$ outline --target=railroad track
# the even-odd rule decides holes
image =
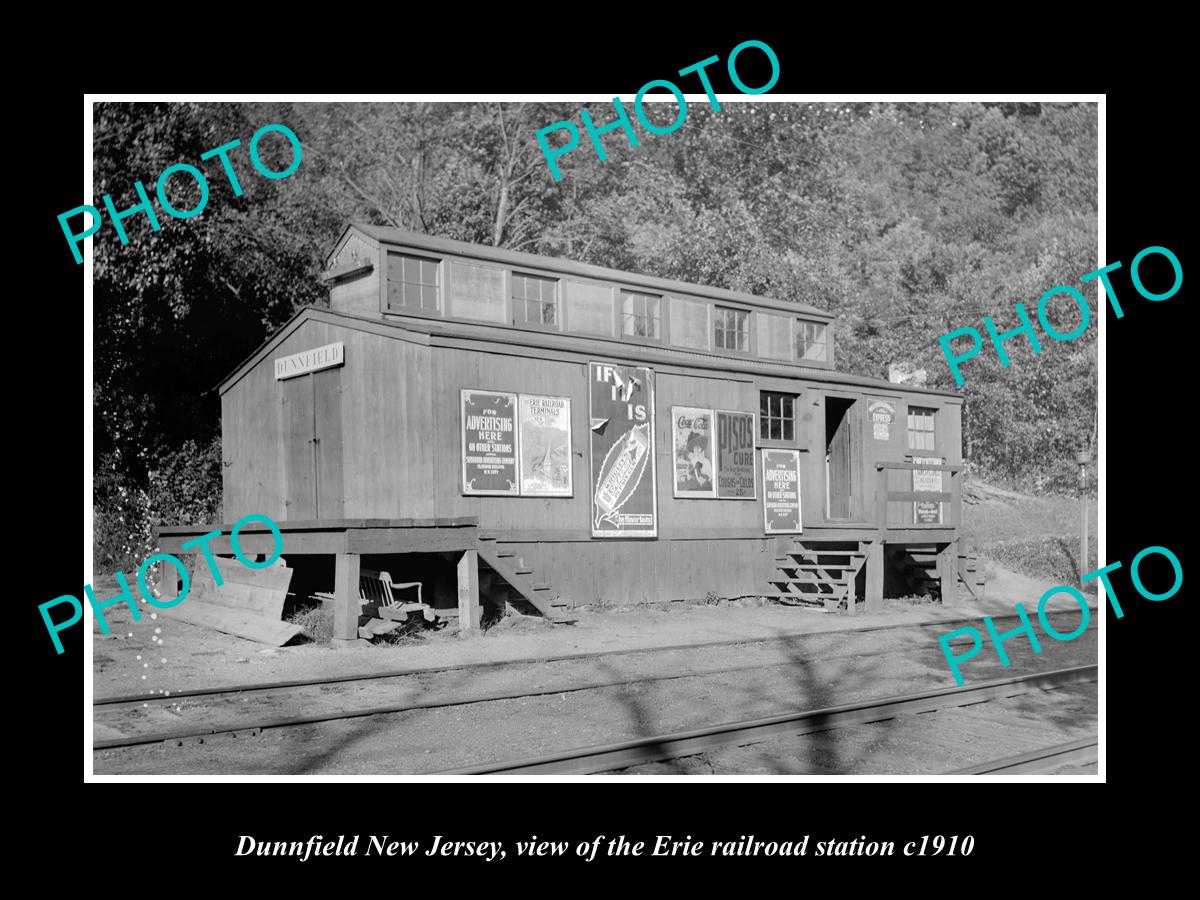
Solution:
[[[798,735],[887,720],[894,717],[980,703],[1039,690],[1048,690],[1097,680],[1096,665],[1069,668],[866,701],[798,713],[786,714],[605,745],[590,746],[536,757],[444,770],[435,775],[509,774],[513,775],[588,774],[613,771],[652,762],[699,754],[714,749],[751,744],[778,737]],[[1023,754],[1027,759],[1015,757],[960,771],[953,774],[1022,773],[1022,765],[1036,766],[1035,754]],[[1044,765],[1052,757],[1058,760],[1053,768],[1080,757],[1069,754],[1086,752],[1086,747],[1061,745],[1039,761]]]
[[[928,629],[979,621],[977,616],[929,622],[876,626],[770,637],[747,638],[728,641],[710,641],[640,648],[544,656],[434,667],[387,670],[382,672],[341,675],[323,678],[251,683],[172,691],[170,697],[147,694],[130,694],[92,699],[93,708],[134,703],[171,704],[183,698],[206,697],[230,694],[242,694],[305,687],[321,687],[335,684],[455,672],[478,671],[519,666],[658,653],[792,642],[798,639],[815,640],[882,631],[898,631],[910,629]],[[998,615],[992,617],[993,621],[1018,620],[1017,615]]]
[[[789,660],[768,662],[689,671],[666,675],[641,675],[569,685],[559,684],[539,689],[492,692],[469,697],[448,698],[444,700],[416,701],[333,711],[326,713],[283,717],[239,723],[231,723],[94,740],[93,751],[164,743],[203,742],[205,738],[255,736],[265,730],[310,725],[343,720],[415,711],[576,693],[653,682],[657,683],[684,679],[786,667],[793,665]],[[912,652],[905,648],[871,653],[853,653],[845,655],[855,657],[878,657]],[[131,700],[114,700],[102,705],[146,703],[150,698],[137,697]],[[334,683],[343,683],[348,679],[338,679],[330,682],[304,682],[303,687],[318,687]],[[180,695],[174,694],[165,700],[168,704]],[[838,656],[824,656],[826,660],[842,658]],[[419,670],[411,674],[423,674],[426,670]],[[239,693],[235,691],[224,691],[212,693]]]
[[[1046,774],[1067,765],[1084,765],[1096,762],[1098,757],[1098,739],[1094,735],[1084,738],[952,771],[950,775],[976,775],[991,774],[1006,775],[1029,774]]]
[[[776,644],[796,640],[796,635],[673,645],[666,647],[642,648],[417,669],[404,669],[320,679],[305,679],[171,692],[171,696],[141,695],[117,696],[95,700],[93,706],[97,713],[116,716],[141,713],[143,707],[168,708],[186,698],[201,698],[216,702],[205,710],[208,721],[179,728],[139,731],[139,719],[113,722],[97,715],[95,721],[123,733],[93,740],[93,752],[167,744],[202,744],[212,739],[253,737],[268,729],[282,729],[394,714],[550,696],[751,671],[763,671],[791,666],[791,660],[775,659],[757,663],[705,668],[692,668],[671,674],[637,673],[601,681],[571,682],[565,679],[547,687],[513,689],[486,693],[354,707],[355,697],[347,697],[341,706],[328,689],[343,686],[354,692],[354,682],[374,683],[384,679],[416,678],[444,673],[462,673],[554,663],[567,663],[616,657],[651,656],[666,652]],[[819,643],[824,637],[838,642],[858,632],[895,631],[923,631],[975,619],[966,619],[817,633],[803,636]],[[307,714],[265,717],[264,711],[242,706],[247,696],[273,702],[276,691],[284,704],[302,708],[311,703],[318,709]],[[875,658],[916,652],[912,646],[869,652],[839,645],[833,653],[817,650],[822,660]],[[321,711],[321,703],[331,708]]]
[[[246,685],[172,693],[170,697],[134,695],[94,701],[94,709],[117,715],[125,705],[138,713],[143,706],[169,706],[186,697],[200,697],[227,704],[229,714],[224,721],[219,718],[220,706],[216,709],[218,721],[167,730],[128,733],[93,741],[93,752],[158,744],[202,743],[217,737],[253,737],[268,729],[280,729],[384,715],[538,697],[561,695],[641,684],[781,668],[791,665],[791,660],[770,660],[758,663],[687,670],[671,674],[636,674],[626,677],[577,683],[557,682],[550,687],[489,692],[465,697],[460,696],[353,707],[338,706],[323,712],[267,718],[251,717],[235,703],[245,694],[258,695],[280,692],[291,705],[308,699],[301,695],[307,689],[323,689],[332,686],[450,672],[469,671],[593,658],[657,653],[666,650],[689,650],[772,643],[795,637],[680,645],[674,647],[615,651],[577,656],[569,655],[534,661],[525,660],[423,669],[412,669],[352,676]],[[846,652],[821,654],[822,661],[844,658],[874,658],[914,652],[911,646],[872,652],[842,648]],[[314,701],[329,703],[329,697],[315,697]],[[926,628],[930,623],[923,624],[909,627]],[[845,632],[830,633],[835,639]]]

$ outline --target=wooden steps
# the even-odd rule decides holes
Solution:
[[[904,578],[913,593],[930,595],[941,600],[941,580],[937,570],[938,553],[937,546],[888,544],[886,548],[888,558]],[[980,600],[984,595],[984,583],[978,572],[978,558],[971,554],[959,553],[957,559],[957,584],[962,584],[973,599]]]
[[[975,555],[959,553],[957,561],[958,580],[965,586],[974,599],[979,600],[983,599],[985,591],[985,583],[978,571],[978,559]]]
[[[892,565],[904,580],[912,594],[927,594],[940,600],[941,596],[941,582],[937,572],[937,547],[928,545],[914,545],[887,544],[884,551]]]
[[[866,543],[857,541],[853,542],[853,548],[806,542],[799,538],[793,538],[790,545],[778,545],[775,560],[776,572],[767,580],[776,590],[767,594],[778,601],[798,605],[819,605],[830,611],[840,610],[844,606],[851,615],[855,612],[855,581],[867,558]]]
[[[570,603],[554,595],[549,582],[534,580],[535,568],[525,563],[512,546],[507,546],[493,534],[479,535],[477,547],[480,560],[490,569],[487,586],[487,599],[493,603],[506,602],[518,606],[523,603],[533,607],[550,621],[561,624],[573,623],[578,619],[564,610]],[[481,588],[484,575],[481,570]]]

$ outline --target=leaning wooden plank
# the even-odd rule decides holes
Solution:
[[[287,591],[292,577],[292,571],[281,558],[268,568],[252,569],[231,558],[223,557],[216,557],[217,568],[226,582],[250,584],[272,589]],[[209,570],[204,566],[204,571]]]
[[[177,606],[161,611],[164,616],[274,646],[281,646],[302,632],[300,627],[249,611],[233,609],[190,597]]]
[[[281,618],[284,604],[293,573],[291,568],[279,565],[261,570],[250,570],[235,562],[217,556],[217,568],[224,582],[220,587],[216,585],[211,572],[206,564],[197,566],[192,585],[193,597],[207,603],[260,614],[277,620]]]

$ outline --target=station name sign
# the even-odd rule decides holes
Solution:
[[[274,372],[276,380],[282,380],[344,364],[344,342],[337,342],[274,360]]]

